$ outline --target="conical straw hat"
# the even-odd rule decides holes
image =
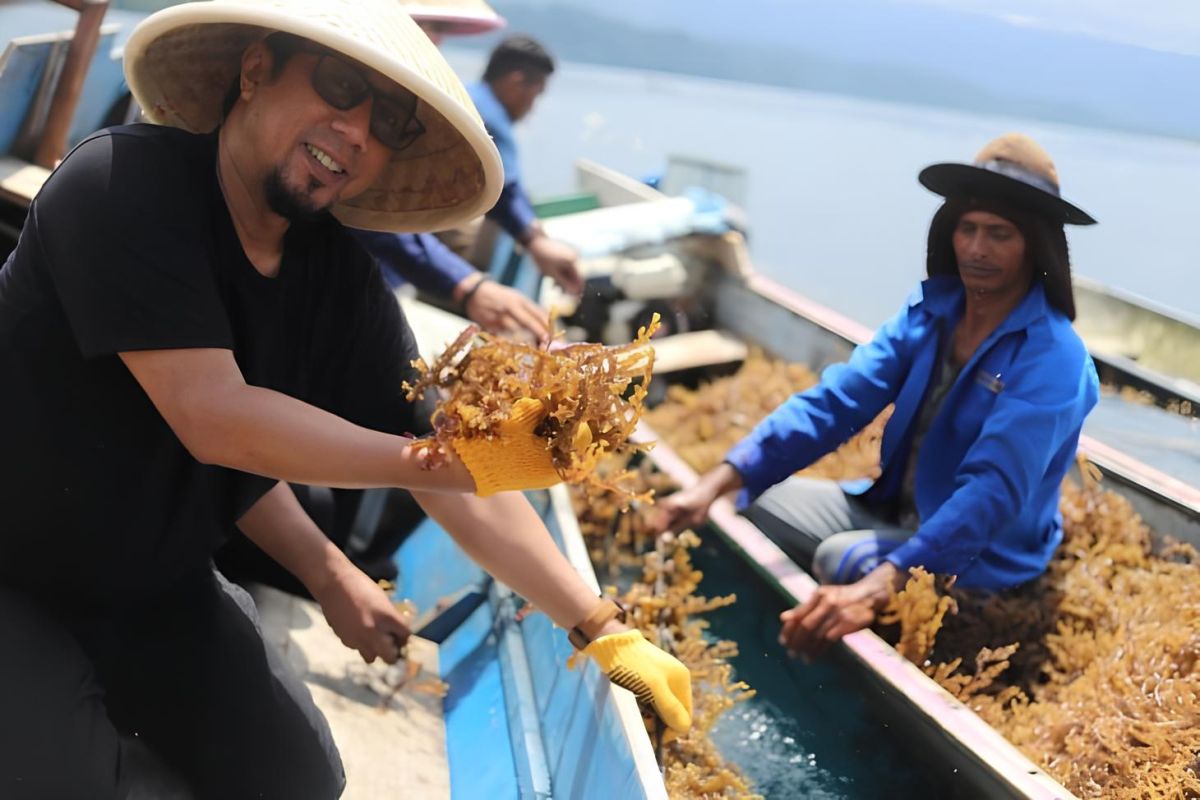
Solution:
[[[380,231],[421,231],[446,229],[484,214],[495,204],[504,183],[500,158],[463,86],[443,57],[396,0],[205,0],[167,8],[144,19],[132,33],[125,47],[125,73],[132,92],[150,121],[195,132],[211,132],[222,122],[222,101],[240,72],[240,58],[246,47],[276,30],[298,35],[359,62],[413,92],[420,100],[417,115],[426,132],[408,147],[396,153],[375,183],[362,193],[335,205],[334,214],[347,226]]]
[[[446,35],[465,35],[485,33],[506,26],[506,20],[482,0],[401,0],[404,10],[417,21],[437,22],[443,24]]]

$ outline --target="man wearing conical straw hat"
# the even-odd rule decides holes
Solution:
[[[199,797],[325,798],[339,796],[345,779],[328,728],[301,683],[269,657],[243,595],[212,572],[209,556],[234,525],[303,581],[342,640],[368,660],[396,661],[408,630],[384,593],[348,562],[302,512],[287,482],[350,488],[404,486],[485,567],[541,608],[615,680],[637,689],[673,729],[690,726],[690,684],[686,668],[624,626],[576,575],[519,490],[557,482],[548,452],[540,461],[517,433],[499,437],[485,460],[430,467],[401,434],[427,425],[400,392],[415,350],[411,332],[369,257],[348,236],[341,224],[377,230],[429,230],[474,217],[490,206],[503,182],[499,159],[461,85],[424,34],[393,0],[213,0],[177,6],[150,16],[131,34],[124,57],[129,85],[153,124],[111,129],[88,138],[64,159],[32,203],[18,246],[0,271],[0,430],[7,470],[0,484],[0,637],[8,644],[0,668],[0,796],[7,798],[104,798],[172,795],[148,786],[137,764],[152,750]]]
[[[396,234],[372,231],[357,231],[356,238],[378,261],[385,278],[393,288],[403,283],[411,283],[422,291],[451,303],[456,309],[486,330],[497,333],[526,332],[539,341],[550,335],[545,312],[522,293],[493,281],[453,251],[434,234]],[[483,33],[503,27],[505,20],[482,0],[417,0],[401,4],[434,43],[440,45],[445,37]]]
[[[469,85],[468,90],[501,155],[505,169],[505,186],[497,203],[491,208],[482,224],[462,227],[439,234],[452,247],[478,266],[487,265],[497,228],[504,231],[524,248],[540,272],[551,278],[569,293],[579,296],[584,286],[577,252],[570,246],[547,235],[534,209],[521,177],[520,160],[514,130],[516,124],[527,117],[546,88],[555,69],[554,58],[541,43],[529,36],[517,34],[502,40],[490,55],[481,79]]]
[[[1071,326],[1075,311],[1065,225],[1091,225],[1096,220],[1061,196],[1058,173],[1047,151],[1026,135],[1012,132],[984,145],[972,164],[939,163],[922,170],[918,181],[946,200],[930,222],[926,279],[868,342],[856,348],[848,363],[830,366],[816,387],[787,399],[691,488],[666,499],[659,507],[660,527],[696,525],[718,495],[737,489],[744,513],[796,561],[824,583],[797,607],[782,614],[779,641],[791,654],[815,655],[846,635],[869,625],[914,567],[956,577],[959,588],[998,593],[1034,581],[1045,571],[1063,533],[1059,504],[1060,486],[1074,459],[1084,420],[1099,398],[1098,376],[1084,345]],[[793,475],[836,448],[890,407],[895,407],[882,437],[878,478],[844,484]]]

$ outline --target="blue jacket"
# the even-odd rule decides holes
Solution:
[[[522,184],[518,154],[512,121],[504,107],[496,97],[487,83],[482,81],[467,86],[469,94],[479,113],[487,131],[492,138],[501,158],[505,176],[505,183],[500,197],[495,206],[485,215],[495,222],[513,238],[519,240],[536,218],[532,204]]]
[[[377,261],[390,288],[394,289],[407,281],[418,288],[438,296],[448,298],[461,281],[477,272],[475,268],[457,255],[432,234],[401,234],[351,229],[351,234]]]
[[[960,587],[999,590],[1041,575],[1063,535],[1058,505],[1060,484],[1073,459],[1084,419],[1098,400],[1098,378],[1087,351],[1064,315],[1048,303],[1041,284],[1035,284],[1022,302],[978,348],[947,395],[919,450],[914,499],[922,523],[914,536],[886,557],[902,570],[919,564],[933,572],[957,575]],[[856,348],[848,363],[828,367],[818,386],[789,398],[728,453],[727,460],[745,481],[739,504],[742,508],[768,488],[841,445],[889,404],[896,404],[882,442],[882,474],[877,481],[846,489],[873,504],[896,499],[911,448],[911,432],[939,356],[941,337],[951,335],[964,309],[964,289],[956,276],[926,279],[898,314],[882,326],[871,341]]]

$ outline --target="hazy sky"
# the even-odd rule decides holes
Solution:
[[[891,0],[900,5],[917,3],[974,12],[1020,24],[1089,35],[1118,42],[1191,55],[1200,55],[1200,3],[1195,0]]]
[[[727,25],[728,32],[736,37],[746,15],[776,19],[781,23],[776,32],[784,36],[788,19],[804,19],[808,10],[840,6],[868,21],[872,4],[888,4],[900,7],[934,7],[978,14],[1016,24],[1080,34],[1117,42],[1195,56],[1200,55],[1200,0],[843,0],[839,3],[832,0],[493,0],[502,9],[506,2],[542,5],[569,4],[590,9],[638,24],[679,27],[704,34],[711,33],[712,25]]]

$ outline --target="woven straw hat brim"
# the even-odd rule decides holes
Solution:
[[[240,57],[248,45],[277,30],[310,40],[363,64],[417,95],[420,100],[417,114],[426,132],[410,146],[394,154],[377,181],[356,197],[344,199],[332,211],[347,226],[379,231],[423,231],[448,229],[486,213],[496,203],[503,185],[503,171],[498,154],[462,84],[436,48],[395,0],[209,0],[166,8],[141,21],[125,46],[125,73],[132,92],[151,121],[195,132],[212,132],[222,121],[222,101],[240,72]]]
[[[1078,225],[1091,225],[1097,222],[1093,217],[1078,207],[1056,195],[1015,178],[977,166],[958,163],[941,163],[928,166],[920,172],[918,177],[921,184],[931,191],[945,197],[993,197],[1008,200],[1019,206],[1041,214],[1058,223]]]
[[[442,23],[445,28],[445,33],[449,35],[470,35],[486,33],[504,27],[508,22],[483,2],[469,4],[459,3],[403,2],[404,10],[416,20]]]

